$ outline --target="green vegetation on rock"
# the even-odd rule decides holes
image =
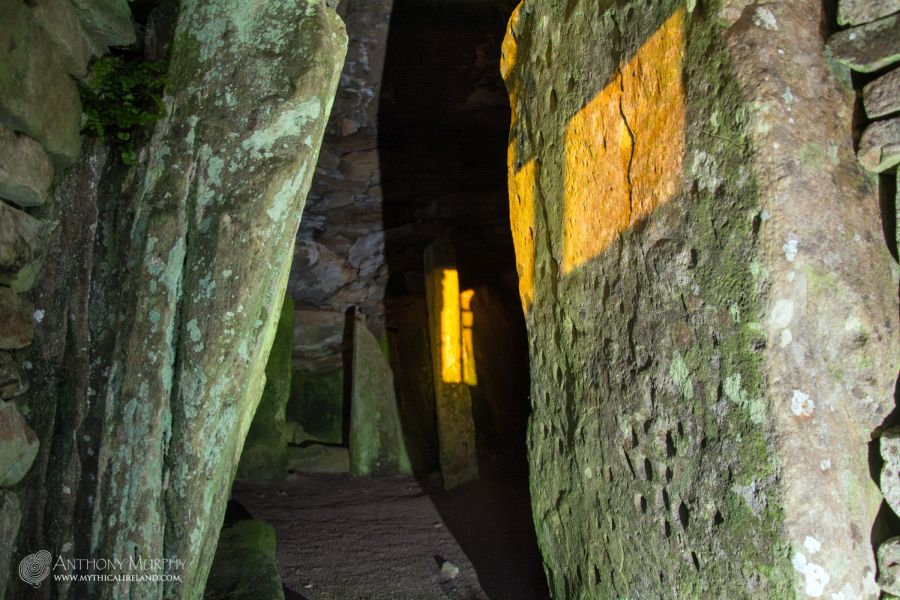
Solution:
[[[166,61],[146,62],[137,57],[125,56],[106,56],[93,61],[88,82],[79,85],[86,121],[82,132],[100,138],[110,138],[115,144],[124,165],[133,166],[137,163],[137,153],[132,139],[139,129],[157,121],[167,113],[161,97],[167,82],[166,74],[167,66]]]

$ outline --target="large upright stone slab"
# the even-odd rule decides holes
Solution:
[[[291,393],[291,359],[293,351],[293,318],[294,306],[292,298],[288,294],[284,300],[272,347],[265,370],[265,387],[244,444],[237,473],[237,478],[255,480],[270,480],[283,478],[287,474],[288,462],[288,443],[285,416],[286,406]]]
[[[402,425],[397,407],[392,371],[378,341],[366,326],[364,315],[357,311],[354,318],[353,340],[350,430],[350,473],[357,476],[388,476],[409,473],[411,469],[406,451]]]
[[[347,40],[340,18],[321,0],[300,0],[248,3],[243,0],[186,0],[181,2],[168,75],[167,116],[156,124],[151,142],[143,149],[137,196],[130,201],[134,216],[123,237],[121,279],[111,298],[117,317],[108,369],[90,383],[106,398],[100,463],[91,536],[97,556],[148,556],[184,560],[181,580],[160,582],[117,581],[98,589],[93,597],[109,600],[125,597],[200,599],[214,554],[228,495],[245,439],[264,388],[266,366],[277,329],[299,223],[344,56]]]
[[[819,29],[820,1],[796,0],[752,4],[727,0],[720,6],[674,0],[554,3],[526,0],[512,18],[504,46],[503,70],[514,111],[509,150],[511,216],[529,336],[533,410],[529,426],[530,484],[536,530],[554,598],[672,597],[721,598],[878,598],[870,534],[882,499],[869,473],[868,442],[892,409],[898,352],[896,283],[882,236],[876,190],[853,156],[851,124],[854,98],[829,68]]]
[[[440,463],[444,486],[448,489],[478,478],[478,459],[471,394],[464,380],[459,279],[453,247],[449,240],[442,238],[426,248],[424,260],[428,321],[433,371]]]
[[[43,145],[58,166],[72,164],[80,148],[81,104],[76,85],[69,75],[65,60],[33,18],[31,10],[25,2],[10,0],[0,3],[0,124],[10,129],[25,132]]]
[[[83,78],[87,73],[87,69],[93,51],[91,41],[85,33],[78,15],[73,4],[70,0],[33,0],[29,3],[33,12],[34,18],[50,42],[54,44],[67,66],[68,72],[76,78]],[[130,22],[130,13],[127,4],[123,4],[127,14]],[[134,35],[132,30],[131,41],[134,42]]]

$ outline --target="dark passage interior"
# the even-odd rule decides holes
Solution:
[[[373,3],[345,2],[340,7],[350,38],[348,55],[301,225],[283,320],[292,318],[291,335],[278,343],[290,345],[292,381],[284,409],[284,433],[262,426],[259,415],[267,413],[265,396],[244,449],[234,495],[245,511],[275,527],[284,586],[290,597],[429,597],[415,573],[438,573],[434,589],[458,598],[545,599],[548,593],[532,522],[526,454],[526,429],[530,410],[527,342],[509,221],[506,155],[511,110],[499,70],[500,46],[512,6],[508,1],[382,1]],[[329,567],[343,556],[358,563],[350,576]],[[287,453],[271,450],[272,440],[286,439]],[[396,572],[398,562],[413,565],[378,583],[382,575]],[[302,542],[304,551],[283,550]]]

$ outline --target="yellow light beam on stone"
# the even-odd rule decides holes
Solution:
[[[442,303],[440,311],[441,327],[441,336],[442,378],[445,383],[462,383],[462,377],[461,322],[459,281],[457,269],[443,269],[441,278],[442,298]]]
[[[565,173],[563,229],[563,272],[567,273],[604,252],[617,236],[680,192],[684,151],[685,105],[682,71],[684,52],[684,9],[680,9],[668,19],[602,91],[569,120],[565,134]]]
[[[461,317],[462,369],[463,381],[470,386],[477,386],[478,383],[474,350],[474,314],[472,310],[472,301],[475,294],[475,290],[465,290],[460,295]]]

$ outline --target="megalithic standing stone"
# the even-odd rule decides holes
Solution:
[[[439,454],[444,486],[448,489],[477,478],[478,472],[475,432],[470,391],[463,379],[460,296],[458,274],[453,247],[449,240],[441,238],[426,248],[424,258],[426,278],[427,307],[433,366],[436,409],[440,450]]]
[[[357,310],[354,317],[353,330],[351,405],[349,446],[351,475],[360,476],[387,476],[411,473],[411,468],[405,446],[393,382],[393,374],[376,338],[367,327],[364,315]]]

